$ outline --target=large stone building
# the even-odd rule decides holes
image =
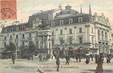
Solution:
[[[90,52],[97,53],[107,53],[111,52],[108,50],[112,48],[110,48],[111,42],[111,29],[110,24],[108,18],[105,17],[104,14],[101,14],[101,16],[97,16],[96,12],[93,16],[90,5],[89,8],[89,13],[86,13],[88,14],[82,12],[82,8],[81,11],[81,12],[76,11],[72,9],[71,10],[71,6],[66,6],[64,10],[61,10],[61,12],[57,13],[54,19],[54,24],[52,24],[50,29],[53,33],[52,40],[53,38],[53,46],[58,46],[59,44],[59,46],[67,48],[68,47],[73,47],[71,48],[76,49],[81,48],[81,50],[90,50]]]
[[[14,43],[16,46],[16,50],[19,51],[21,51],[19,50],[23,48],[22,47],[28,48],[26,47],[28,47],[30,42],[31,42],[35,43],[33,44],[36,45],[36,50],[39,54],[40,51],[40,53],[51,54],[51,45],[52,47],[50,39],[51,33],[51,31],[47,29],[48,30],[43,30],[36,28],[38,29],[32,29],[27,26],[29,24],[27,23],[21,23],[23,24],[16,25],[8,26],[2,29],[2,31],[0,35],[0,46],[1,50],[5,50],[2,48],[5,48],[8,44],[9,46],[10,42]]]
[[[13,42],[18,42],[19,47],[20,46],[23,44],[27,44],[23,42],[24,39],[28,41],[28,37],[31,37],[34,42],[39,44],[38,45],[37,48],[46,48],[46,46],[48,49],[52,48],[52,49],[57,47],[64,48],[66,49],[70,47],[74,49],[75,50],[79,49],[83,51],[89,51],[92,53],[110,53],[110,49],[112,49],[111,44],[112,39],[111,38],[111,29],[110,24],[108,18],[105,17],[104,14],[101,14],[101,16],[98,16],[97,13],[93,14],[92,13],[90,4],[89,7],[89,13],[83,13],[82,9],[81,7],[80,12],[77,11],[72,9],[71,6],[67,5],[66,7],[65,5],[65,9],[62,9],[61,7],[58,9],[48,10],[46,11],[42,11],[29,17],[28,23],[26,23],[19,25],[15,25],[3,28],[1,34],[2,36],[3,34],[4,42],[3,40],[4,45],[12,39],[15,41]],[[35,39],[38,37],[40,37],[41,36],[37,36],[37,32],[43,36],[37,40]],[[48,48],[46,43],[47,42],[44,42],[45,40],[49,43],[48,46]],[[46,37],[45,39],[45,34],[47,34],[48,38]],[[18,37],[18,39],[20,40],[16,41]]]

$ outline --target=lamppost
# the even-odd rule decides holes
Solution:
[[[18,39],[15,39],[15,43],[16,51],[16,58],[18,58]]]

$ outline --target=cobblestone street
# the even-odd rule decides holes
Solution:
[[[60,71],[58,72],[56,70],[55,60],[52,60],[44,62],[39,62],[36,60],[18,60],[17,59],[16,64],[13,65],[11,62],[10,58],[9,60],[0,60],[0,67],[1,65],[0,70],[1,72],[0,73],[40,73],[39,70],[43,73],[91,73],[95,73],[96,65],[96,64],[92,62],[89,64],[85,64],[84,60],[83,59],[81,63],[77,63],[73,60],[72,59],[70,65],[65,65],[65,60],[61,60],[61,62]],[[105,62],[103,66],[104,68],[104,73],[113,73],[113,59],[111,64],[107,64]]]

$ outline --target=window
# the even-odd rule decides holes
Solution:
[[[61,36],[63,34],[63,30],[61,28],[60,33]]]
[[[16,39],[18,39],[18,35],[16,35]]]
[[[78,20],[79,24],[81,22],[83,22],[83,18],[81,17],[79,17]]]
[[[29,33],[29,38],[31,38],[31,33]]]
[[[65,29],[66,30],[67,30],[66,26]]]
[[[72,29],[69,29],[69,34],[72,34]]]
[[[5,41],[4,44],[5,48],[7,45]]]
[[[64,41],[63,37],[61,37],[59,38],[60,44],[61,45],[63,45]]]
[[[69,38],[69,44],[72,44],[73,37],[71,35]]]
[[[22,40],[22,45],[25,46],[24,40],[23,42]]]
[[[107,32],[105,32],[105,40],[107,40]]]
[[[23,33],[22,38],[25,39],[25,35]]]
[[[100,40],[100,31],[98,29],[98,40]]]
[[[92,28],[92,34],[93,32],[93,26]]]
[[[60,25],[64,24],[64,20],[60,20]]]
[[[81,37],[79,37],[79,43],[82,44],[83,42],[83,38]]]
[[[92,35],[92,45],[93,43],[94,45],[94,40],[93,39],[94,39]]]
[[[80,26],[79,31],[79,33],[82,33],[82,28]]]
[[[52,38],[52,45],[54,45],[55,44],[54,40],[56,39]]]
[[[13,33],[13,37],[15,34],[16,33]]]
[[[7,37],[5,35],[4,40],[7,40]]]
[[[74,26],[74,29],[76,29],[76,26]]]
[[[54,35],[54,31],[53,30],[52,35]]]
[[[69,24],[72,24],[73,23],[73,19],[71,17],[69,20]]]
[[[58,29],[55,30],[58,31]]]
[[[103,39],[104,36],[104,32],[102,30],[101,34],[102,32],[102,41],[104,38]]]
[[[12,35],[10,35],[10,39],[12,39]]]
[[[36,43],[36,47],[39,48],[39,41],[37,39]]]

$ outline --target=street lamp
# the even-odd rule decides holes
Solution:
[[[18,44],[18,39],[15,39],[15,43],[16,49],[16,59],[18,56],[18,46],[17,42]]]

